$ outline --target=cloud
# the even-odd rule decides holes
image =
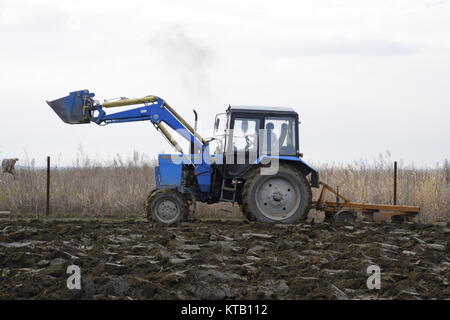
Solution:
[[[69,15],[65,12],[56,6],[34,4],[14,3],[0,7],[0,32],[46,32],[59,31],[67,27],[67,24],[69,20]]]
[[[421,47],[417,45],[404,43],[383,39],[368,39],[346,38],[331,38],[329,39],[292,39],[289,43],[281,44],[275,48],[271,48],[269,51],[278,54],[290,56],[377,56],[393,56],[414,54],[420,51]]]

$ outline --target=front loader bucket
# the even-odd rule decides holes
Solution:
[[[70,95],[56,100],[51,101],[47,101],[47,103],[64,122],[71,124],[76,124],[89,123],[91,118],[90,113],[89,106],[92,105],[92,97],[95,95],[87,90],[82,91],[71,92]]]

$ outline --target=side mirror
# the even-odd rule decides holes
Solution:
[[[216,132],[219,128],[220,122],[220,118],[217,117],[215,123],[214,128]]]
[[[227,122],[225,117],[224,119],[223,117],[222,122],[220,118],[225,116],[227,114],[223,113],[220,113],[215,116],[214,127],[214,131],[213,135],[217,137],[223,137],[225,132],[224,124],[228,123]]]

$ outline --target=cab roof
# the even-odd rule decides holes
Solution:
[[[293,108],[287,107],[281,107],[259,106],[234,106],[230,105],[227,111],[234,112],[256,113],[274,113],[293,114],[297,114],[297,113]]]

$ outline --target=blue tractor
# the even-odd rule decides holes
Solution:
[[[239,203],[246,219],[270,223],[295,223],[305,219],[312,203],[311,187],[319,188],[318,171],[302,160],[302,155],[299,151],[299,123],[298,114],[290,108],[230,106],[225,113],[217,115],[214,124],[215,138],[205,139],[196,132],[197,116],[196,111],[194,127],[187,123],[167,102],[156,96],[149,96],[135,99],[121,98],[117,100],[101,103],[94,99],[95,95],[87,90],[71,92],[68,96],[52,101],[46,101],[64,122],[71,124],[77,124],[94,122],[99,125],[138,121],[149,121],[164,135],[178,154],[159,154],[159,164],[155,169],[155,189],[151,191],[146,202],[146,209],[149,219],[164,224],[172,224],[185,220],[198,201],[209,204],[221,202]],[[182,148],[169,131],[168,126],[189,142],[189,152],[185,153]],[[114,107],[132,106],[136,106],[124,111],[107,114],[105,110]]]

